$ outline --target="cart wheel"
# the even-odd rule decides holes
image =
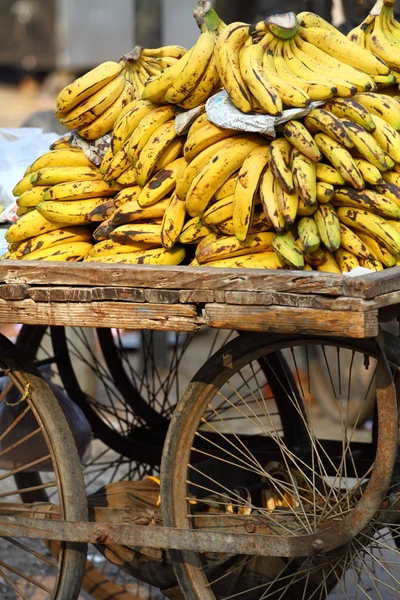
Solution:
[[[341,349],[341,362],[347,361],[356,360],[357,364],[353,364],[353,370],[361,384],[359,390],[354,389],[351,402],[347,404],[348,373],[341,373],[336,359],[337,349],[332,347],[316,347],[310,349],[310,368],[314,385],[314,394],[322,410],[335,421],[340,422],[343,408],[346,410],[347,422],[349,426],[362,427],[366,421],[372,419],[375,405],[375,390],[371,387],[364,398],[365,384],[369,379],[369,372],[363,368],[364,357],[360,352],[355,359],[352,355],[352,350]],[[326,362],[330,365],[330,369],[326,369]]]
[[[369,390],[375,389],[376,363],[376,348],[373,342],[250,334],[232,341],[214,355],[197,373],[184,394],[171,421],[164,449],[161,473],[163,525],[176,528],[192,528],[203,527],[246,532],[243,515],[252,515],[251,531],[292,538],[315,533],[326,527],[341,523],[362,498],[374,468],[377,432],[360,431],[348,424],[348,408],[354,391],[367,402]],[[394,480],[389,501],[385,501],[367,528],[338,551],[306,557],[251,556],[170,551],[181,589],[188,600],[277,600],[342,599],[395,597],[400,586],[399,565],[400,552],[394,543],[400,536],[391,502],[400,503],[398,485]],[[346,403],[340,403],[340,424],[329,423],[327,430],[315,410],[313,371],[310,367],[310,349],[326,349],[325,378],[333,382],[333,369],[340,374],[339,381],[346,381]],[[399,340],[390,335],[386,352],[395,371],[400,368]],[[283,376],[271,378],[263,366],[276,356],[281,356]],[[354,370],[360,354],[368,377],[357,378]],[[297,382],[287,376],[287,365]]]
[[[36,539],[15,539],[11,534],[7,536],[7,523],[1,523],[1,516],[26,517],[35,514],[44,519],[51,507],[37,504],[34,510],[29,504],[43,500],[51,493],[58,508],[57,518],[70,521],[87,520],[87,509],[82,471],[72,435],[64,416],[50,388],[33,366],[21,357],[21,352],[0,334],[0,367],[10,380],[0,397],[0,522],[0,577],[14,598],[37,598],[63,600],[72,600],[78,598],[83,578],[86,558],[86,544],[59,543],[54,557],[48,553],[44,541]],[[15,385],[19,399],[15,404],[8,404],[8,398]],[[37,471],[41,471],[39,480]]]

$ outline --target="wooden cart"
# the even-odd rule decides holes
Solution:
[[[205,361],[198,355],[195,374],[175,410],[161,415],[137,398],[138,424],[123,438],[105,432],[105,415],[82,401],[95,435],[123,456],[140,451],[150,471],[161,461],[162,528],[156,514],[130,508],[91,507],[89,517],[81,463],[63,414],[47,384],[31,362],[39,346],[31,332],[16,348],[5,339],[0,343],[0,364],[11,381],[0,397],[0,408],[13,384],[21,392],[13,418],[0,435],[0,534],[13,546],[54,568],[54,578],[44,583],[8,563],[0,548],[0,575],[17,597],[26,598],[18,580],[38,587],[47,599],[68,600],[78,597],[85,568],[85,545],[88,541],[101,547],[170,549],[163,561],[175,570],[176,581],[165,585],[167,597],[203,600],[225,599],[288,598],[355,598],[354,590],[398,591],[397,571],[391,568],[399,554],[400,493],[398,489],[396,376],[400,368],[400,344],[395,336],[383,333],[379,324],[397,319],[400,300],[400,269],[394,268],[371,275],[354,277],[315,272],[272,271],[233,269],[6,262],[0,265],[0,322],[35,326],[30,332],[54,327],[53,342],[64,325],[71,327],[184,332],[190,336],[199,329],[231,330],[238,333]],[[339,438],[321,433],[312,406],[316,395],[325,394],[320,383],[332,388],[338,412]],[[365,402],[370,394],[377,400],[369,431],[358,437],[357,418],[350,424],[349,413],[356,394]],[[111,338],[99,336],[105,362],[120,391],[136,394],[139,386],[126,382],[126,372],[109,364]],[[7,461],[7,456],[39,434],[45,440],[46,454]],[[14,435],[29,412],[38,424],[19,439]],[[51,558],[36,548],[40,539],[51,540]],[[2,489],[13,475],[16,485]],[[73,369],[65,377],[76,384]],[[69,350],[61,344],[58,359]],[[164,397],[170,388],[160,384]]]

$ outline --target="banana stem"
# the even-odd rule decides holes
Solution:
[[[226,25],[219,17],[215,10],[211,7],[211,3],[207,0],[199,0],[193,12],[193,15],[199,28],[203,31],[211,31],[218,32],[222,30]]]
[[[272,15],[266,19],[266,23],[269,30],[276,36],[282,39],[288,39],[292,38],[297,34],[299,27],[299,23],[297,19],[296,14],[292,12],[282,14]]]
[[[135,62],[139,60],[143,47],[136,45],[131,51],[127,53],[122,56],[121,61],[130,62]]]

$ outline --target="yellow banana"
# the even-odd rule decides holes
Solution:
[[[364,93],[358,94],[353,98],[370,112],[373,118],[374,115],[381,117],[396,130],[400,130],[400,116],[398,106],[398,104],[395,99],[387,95],[369,92],[370,93]]]
[[[263,173],[260,184],[260,194],[263,207],[264,210],[276,231],[283,231],[286,226],[286,221],[279,207],[278,200],[278,193],[279,191],[277,185],[279,182],[274,176],[272,169],[268,167]]]
[[[56,115],[63,114],[70,110],[103,87],[110,81],[117,77],[122,71],[122,65],[113,61],[109,61],[103,63],[76,80],[61,91],[56,100]]]
[[[142,94],[142,99],[157,103],[165,103],[165,96],[172,84],[181,73],[188,63],[190,56],[190,50],[180,58],[177,63],[167,68],[159,75],[152,78],[147,81]]]
[[[364,158],[377,168],[382,171],[388,170],[394,166],[394,161],[389,157],[375,140],[371,134],[358,125],[349,121],[342,121],[355,147],[360,154]]]
[[[94,230],[93,234],[92,234],[94,239],[98,242],[103,241],[110,238],[109,237],[110,233],[112,232],[115,227],[113,226],[111,222],[111,218],[109,218],[104,221]]]
[[[196,251],[196,258],[200,264],[207,263],[213,260],[219,260],[250,254],[267,251],[272,249],[272,242],[276,233],[268,232],[259,233],[252,234],[247,237],[246,241],[241,242],[234,236],[214,236],[218,239],[212,239],[206,243],[207,238],[203,238],[202,245],[198,245]]]
[[[317,182],[316,187],[316,197],[318,202],[323,204],[332,201],[335,192],[335,188],[331,185],[323,182]]]
[[[208,227],[213,227],[233,217],[234,198],[233,194],[215,202],[210,206],[207,209],[202,216],[202,220]]]
[[[105,173],[109,165],[113,158],[113,154],[111,146],[109,146],[105,152],[103,156],[102,161],[99,167],[99,170],[102,175]]]
[[[341,222],[340,221],[341,241],[341,247],[350,252],[354,255],[359,258],[374,258],[370,250],[361,239],[359,236],[360,232],[357,232],[357,234],[348,227]]]
[[[286,139],[300,152],[314,162],[320,161],[322,157],[321,153],[313,138],[304,125],[297,120],[287,121],[283,127],[283,133]]]
[[[294,223],[295,219],[296,219],[299,201],[299,196],[297,190],[290,194],[285,191],[281,186],[277,180],[275,180],[275,196],[278,208],[280,212],[283,216],[286,223],[289,224]]]
[[[381,60],[365,49],[352,42],[331,25],[329,29],[321,25],[322,20],[325,24],[330,25],[325,21],[312,13],[301,13],[296,16],[300,24],[299,33],[300,37],[341,61],[365,72],[370,75],[387,75],[389,72],[389,67]],[[316,22],[311,26],[307,15],[312,15],[312,19],[318,18]]]
[[[375,126],[372,116],[367,109],[353,98],[335,98],[324,105],[324,109],[330,112],[339,118],[354,122],[370,132],[374,130]]]
[[[35,187],[25,192],[17,199],[17,203],[19,207],[29,208],[36,207],[39,202],[43,200],[44,192],[51,188],[44,186],[35,186]]]
[[[93,163],[89,160],[81,149],[68,147],[69,148],[61,148],[46,153],[42,155],[29,166],[24,175],[32,173],[46,167],[56,167],[54,166],[63,167],[69,166],[76,167],[94,167]]]
[[[375,214],[369,211],[361,209],[346,207],[338,207],[337,212],[339,220],[346,225],[369,235],[385,246],[390,252],[396,255],[400,252],[400,233],[390,222]]]
[[[148,181],[154,172],[158,159],[170,142],[176,138],[175,124],[173,120],[170,120],[159,127],[151,136],[141,151],[137,163],[136,161],[137,182],[139,186],[143,187]]]
[[[129,243],[143,242],[146,243],[161,245],[161,225],[157,224],[141,223],[132,223],[123,225],[116,228],[110,233],[110,237],[113,241],[124,244]]]
[[[304,107],[308,106],[311,100],[308,94],[304,92],[301,88],[283,79],[278,74],[274,61],[274,50],[273,43],[274,39],[271,33],[268,32],[261,41],[260,44],[264,50],[263,59],[263,68],[267,77],[278,93],[282,101],[286,106],[295,107]]]
[[[112,223],[117,226],[134,222],[144,221],[156,219],[162,219],[167,208],[170,202],[170,198],[166,198],[150,206],[143,208],[140,206],[137,200],[133,200],[124,204],[124,205],[117,209],[112,218]]]
[[[375,186],[375,190],[380,194],[391,200],[395,203],[400,207],[400,188],[398,185],[388,182],[383,181],[383,183]]]
[[[186,215],[186,205],[185,201],[181,201],[175,193],[173,193],[169,201],[164,214],[161,229],[161,240],[163,248],[170,249],[177,242],[183,229]]]
[[[400,134],[388,123],[382,118],[374,114],[373,118],[376,127],[371,134],[374,139],[388,156],[394,161],[398,163],[400,162]]]
[[[137,174],[136,169],[132,168],[127,170],[123,173],[116,179],[114,183],[116,183],[124,187],[131,187],[137,183]],[[115,189],[114,186],[113,184],[113,189]]]
[[[296,243],[292,234],[289,230],[288,232],[276,234],[272,242],[272,246],[279,258],[291,268],[294,269],[304,269],[304,256],[302,251]]]
[[[62,124],[69,129],[74,130],[90,124],[114,103],[122,93],[125,87],[125,78],[121,75],[112,80],[103,87],[88,98],[70,111],[61,120]]]
[[[283,262],[273,250],[268,252],[262,252],[254,254],[249,254],[244,256],[240,256],[236,258],[228,258],[220,260],[215,260],[204,265],[208,267],[223,268],[243,268],[250,269],[248,268],[267,269],[284,269],[285,267]],[[203,265],[196,265],[201,267]]]
[[[111,148],[114,155],[120,150],[144,117],[157,107],[148,101],[136,100],[127,105],[115,122],[112,131]]]
[[[165,95],[166,103],[176,104],[181,102],[192,92],[199,82],[204,74],[213,55],[215,44],[214,34],[209,31],[204,31],[199,37],[197,41],[190,51],[190,55],[183,69],[174,80]]]
[[[183,151],[186,161],[190,162],[204,150],[210,147],[220,141],[233,136],[236,132],[233,130],[221,128],[211,123],[207,123],[187,138]]]
[[[92,199],[81,200],[77,200],[69,202],[51,201],[40,202],[37,207],[37,211],[48,220],[57,223],[70,226],[77,225],[84,225],[89,223],[90,221],[86,215],[94,209],[94,208],[104,203],[104,198],[90,198]]]
[[[335,255],[326,249],[321,249],[324,254],[325,261],[321,264],[317,265],[316,268],[318,271],[339,274],[343,273],[342,272],[335,258]]]
[[[219,188],[242,164],[245,159],[252,150],[263,142],[262,136],[250,136],[244,136],[224,147],[206,164],[196,176],[192,182],[186,197],[187,210],[190,216],[198,216],[204,211],[215,193]]]
[[[142,119],[133,132],[129,139],[129,143],[127,153],[133,166],[135,165],[143,148],[153,134],[160,126],[174,118],[176,111],[176,107],[165,105],[167,106],[161,106],[153,110]]]
[[[179,242],[183,244],[190,244],[197,243],[201,239],[212,233],[212,229],[203,222],[202,217],[198,216],[200,217],[195,217],[186,222],[183,228],[179,237]]]
[[[32,211],[19,218],[17,222],[12,224],[8,229],[6,233],[5,238],[8,243],[15,242],[21,242],[26,240],[54,230],[69,226],[68,222],[60,224],[50,221],[44,217],[36,210]]]
[[[130,252],[106,256],[89,257],[88,262],[102,262],[112,264],[147,264],[170,265],[178,265],[185,259],[185,249],[179,245],[169,250],[162,248],[156,248],[134,252]]]
[[[188,138],[192,135],[202,127],[207,124],[211,122],[208,121],[207,112],[203,112],[193,120],[188,130],[187,135]]]
[[[13,187],[12,194],[16,197],[20,196],[25,192],[33,188],[33,185],[31,181],[32,175],[30,173],[26,175]]]
[[[89,212],[87,213],[87,217],[90,222],[102,222],[108,218],[112,218],[116,211],[117,207],[113,199],[108,200],[104,199],[104,202],[98,205]]]
[[[239,61],[241,48],[250,37],[250,26],[244,23],[236,22],[230,24],[221,31],[218,37],[215,47],[215,54],[218,72],[224,87],[231,97],[233,102],[238,109],[245,113],[252,112],[252,107],[251,98],[249,92],[241,74]]]
[[[293,146],[289,141],[283,138],[279,138],[272,141],[270,145],[270,158],[269,165],[271,170],[283,189],[289,194],[294,191],[294,186],[292,172],[290,168],[290,157]]]
[[[387,267],[391,267],[396,266],[397,259],[381,244],[377,242],[374,238],[364,233],[359,232],[358,236],[367,247],[370,251],[374,259],[379,261]]]
[[[152,49],[142,48],[141,53],[144,57],[157,58],[169,57],[177,59],[181,58],[185,54],[187,53],[187,49],[185,47],[177,45],[166,45],[168,46],[163,46],[159,48]]]
[[[264,211],[259,211],[254,213],[253,217],[248,233],[251,234],[268,231],[272,229],[272,225],[270,220]],[[235,235],[235,231],[233,221],[233,219],[229,219],[217,224],[214,228],[221,234],[230,236]]]
[[[106,169],[103,173],[103,177],[104,181],[109,182],[116,180],[124,173],[132,167],[129,155],[128,156],[129,138],[112,158],[109,163]]]
[[[143,207],[153,205],[163,198],[173,190],[176,184],[177,180],[186,164],[185,158],[179,158],[172,162],[167,167],[156,173],[144,187],[140,191],[138,198],[139,205]]]
[[[383,178],[380,170],[365,159],[354,158],[355,163],[363,178],[365,182],[372,185],[376,185],[384,183],[384,179]]]
[[[376,258],[370,259],[360,258],[359,261],[360,266],[367,268],[373,271],[382,271],[383,269],[383,265],[380,260],[374,259]]]
[[[309,158],[298,150],[294,148],[291,155],[291,167],[295,188],[299,196],[303,199],[305,204],[309,206],[316,205],[317,201],[317,189],[316,170],[315,163]]]
[[[47,188],[43,193],[43,200],[57,200],[61,201],[70,200],[80,200],[89,198],[109,196],[116,194],[105,181],[93,180],[95,181],[83,181],[79,180],[74,182],[60,183]]]
[[[345,185],[345,180],[342,176],[339,171],[330,165],[323,163],[316,163],[316,174],[317,182],[321,182],[332,185]]]
[[[331,85],[313,81],[311,80],[305,80],[299,77],[291,70],[289,65],[292,54],[289,47],[285,49],[283,40],[274,40],[276,41],[272,44],[275,68],[279,76],[285,81],[300,88],[312,101],[328,100],[334,96],[336,92],[336,88]]]
[[[120,244],[108,239],[100,242],[96,243],[88,253],[87,258],[94,258],[106,256],[111,256],[120,254],[124,254],[132,252],[139,252],[145,250],[151,249],[153,246],[149,244],[142,243],[130,244]]]
[[[16,257],[19,258],[38,250],[44,250],[61,244],[75,242],[90,242],[91,238],[91,234],[88,229],[81,227],[68,227],[54,230],[50,232],[39,235],[21,243],[15,251]]]
[[[382,177],[386,183],[390,183],[399,187],[400,187],[400,173],[391,171],[387,171],[382,173]]]
[[[387,218],[392,219],[400,219],[400,207],[390,199],[372,190],[357,191],[349,187],[347,188],[336,188],[334,200],[334,205],[339,206],[354,207],[368,210]]]
[[[320,238],[327,249],[333,252],[339,248],[341,244],[340,224],[335,209],[328,203],[326,204],[320,204],[313,217],[317,225]]]
[[[315,141],[323,154],[340,173],[347,183],[351,185],[356,189],[364,189],[364,182],[353,158],[347,149],[327,135],[322,133],[319,133],[314,136]]]
[[[299,196],[299,201],[298,206],[297,213],[300,217],[309,216],[313,215],[316,210],[317,210],[318,204],[317,202],[316,204],[309,206],[311,205],[306,205],[303,199]]]
[[[213,55],[205,71],[202,76],[198,81],[196,85],[189,95],[185,99],[178,103],[179,106],[187,110],[190,110],[199,106],[209,98],[220,81],[216,61],[215,55]]]
[[[335,258],[340,269],[342,273],[349,272],[359,266],[359,262],[356,256],[347,250],[343,249],[344,248],[339,248],[335,253]]]
[[[20,217],[36,209],[34,208],[36,207],[18,207],[16,211],[16,215],[19,217]]]
[[[189,163],[187,165],[184,171],[176,182],[176,193],[181,200],[184,200],[194,179],[205,165],[224,147],[231,144],[233,140],[239,139],[239,136],[236,137],[226,138],[204,150],[199,154]]]
[[[179,136],[174,139],[169,143],[167,145],[160,155],[156,162],[154,169],[155,173],[166,168],[173,162],[179,158],[182,157],[185,140],[183,136]]]
[[[78,133],[84,138],[88,140],[95,140],[103,136],[111,131],[116,120],[122,110],[133,98],[133,86],[129,81],[125,81],[125,86],[122,92],[114,102],[104,112],[88,125],[78,128]]]
[[[118,193],[114,198],[114,200],[116,207],[120,207],[129,202],[137,199],[141,190],[140,186],[134,185],[135,186],[128,187],[118,192]]]
[[[269,145],[262,145],[252,150],[244,161],[240,169],[237,177],[237,181],[233,196],[233,219],[236,238],[244,242],[251,224],[255,201],[255,196],[259,186],[261,176],[268,163],[269,157]],[[289,220],[293,217],[293,222],[297,208],[293,211],[289,201],[285,196],[284,201],[285,211],[281,211],[286,215]],[[203,218],[207,224],[206,212]],[[232,216],[231,215],[223,219],[224,221]]]
[[[239,172],[235,172],[217,191],[214,196],[213,200],[217,201],[229,196],[233,195],[237,183],[238,173]]]
[[[98,180],[99,182],[102,178],[100,171],[95,167],[72,167],[47,167],[40,169],[31,175],[31,183],[36,186],[51,186],[64,183],[79,181],[93,181]]]
[[[37,250],[22,257],[20,259],[27,260],[60,261],[76,262],[82,260],[92,248],[92,244],[87,242],[68,242],[66,243],[62,243],[56,246],[38,250]]]
[[[310,80],[333,86],[336,90],[337,95],[344,97],[349,97],[353,95],[357,92],[357,88],[354,83],[348,80],[345,73],[342,74],[342,70],[332,69],[327,64],[322,65],[311,56],[303,52],[299,46],[296,40],[301,38],[297,36],[285,42],[285,46],[289,46],[292,53],[290,67],[297,75]]]
[[[239,55],[240,72],[245,83],[258,102],[262,110],[267,114],[275,116],[282,114],[283,108],[282,101],[279,95],[268,78],[263,68],[263,57],[264,51],[263,47],[258,44],[254,44],[244,47],[241,51]]]
[[[315,221],[312,217],[302,217],[299,221],[297,225],[299,237],[301,241],[304,252],[308,253],[312,253],[316,251],[319,247],[321,241],[317,225]]]
[[[68,133],[62,136],[50,145],[49,150],[54,150],[64,148],[71,148],[70,142],[71,140],[71,133],[68,132]]]
[[[321,108],[317,108],[312,110],[304,119],[304,124],[307,130],[311,133],[316,133],[321,131],[334,139],[339,143],[343,144],[347,148],[353,148],[354,146],[342,121],[332,113]]]

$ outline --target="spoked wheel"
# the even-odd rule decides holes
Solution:
[[[66,420],[51,390],[35,369],[20,357],[20,352],[4,337],[0,335],[0,367],[7,378],[2,380],[2,390],[0,400],[0,577],[10,598],[70,600],[78,598],[84,572],[86,557],[86,544],[61,543],[55,546],[54,554],[50,554],[44,541],[35,539],[15,538],[5,523],[1,522],[2,517],[30,517],[47,518],[52,511],[57,519],[70,521],[87,520],[87,508],[82,471],[75,445]],[[51,494],[55,506],[31,503],[44,501]]]
[[[176,528],[204,528],[236,532],[250,532],[278,536],[289,547],[299,543],[299,536],[318,534],[333,526],[337,531],[367,498],[369,482],[374,478],[375,460],[381,443],[375,426],[372,432],[356,430],[356,423],[349,425],[348,413],[354,392],[367,403],[371,390],[375,393],[377,367],[375,342],[250,334],[234,340],[219,351],[200,369],[186,390],[171,422],[164,449],[161,476],[163,525]],[[281,553],[277,556],[265,556],[172,551],[171,555],[180,585],[188,600],[303,600],[396,598],[400,587],[399,564],[400,552],[395,543],[399,537],[400,501],[395,469],[392,486],[388,491],[388,497],[367,526],[355,537],[350,535],[339,549],[325,553],[316,539],[315,552],[310,556]],[[339,395],[346,400],[339,403],[340,419],[337,424],[317,418],[311,359],[316,349],[324,354],[324,378],[333,385],[346,382]],[[397,337],[388,336],[385,347],[394,371],[400,369]],[[367,373],[359,377],[360,364]]]
[[[133,342],[126,339],[125,333],[120,330],[24,326],[18,335],[17,344],[43,370],[44,374],[62,387],[70,398],[80,406],[90,423],[94,435],[90,456],[85,456],[82,464],[85,480],[87,495],[95,493],[102,485],[127,480],[136,480],[159,473],[162,447],[171,415],[182,392],[201,363],[206,360],[235,334],[229,331],[202,331],[193,334],[157,332],[153,331],[135,332]],[[105,592],[115,594],[118,586],[125,591],[126,598],[160,598],[158,591],[136,581],[108,562],[91,546],[88,554],[92,562],[84,581],[85,590],[93,597],[103,599]],[[31,474],[36,485],[40,484],[40,474]],[[26,488],[26,478],[18,485]],[[47,501],[45,493],[41,499]],[[108,585],[107,580],[116,584]]]

